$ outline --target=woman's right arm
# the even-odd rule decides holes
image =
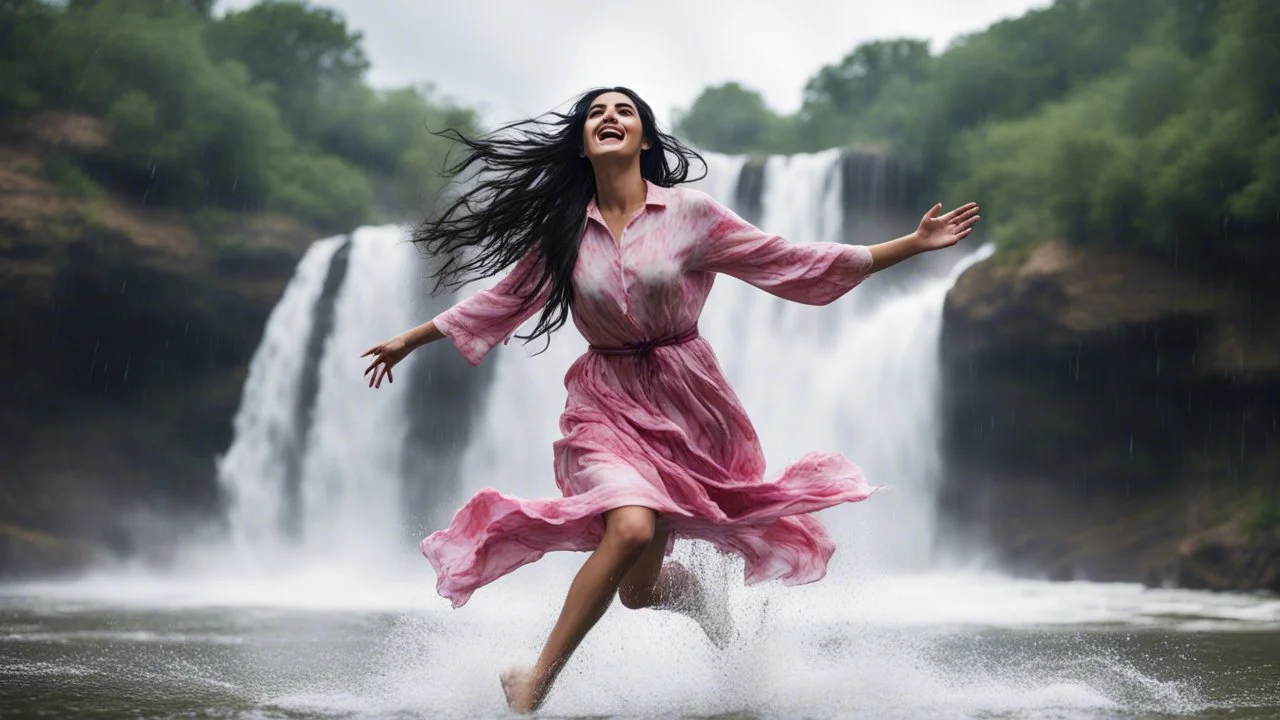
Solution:
[[[477,365],[488,352],[498,345],[508,342],[519,326],[543,308],[549,299],[552,284],[550,280],[529,300],[542,274],[542,253],[535,248],[523,257],[512,270],[492,287],[463,300],[435,317],[432,321],[411,331],[419,334],[428,342],[438,339],[435,334],[449,338],[470,364]]]
[[[374,357],[366,371],[370,387],[380,387],[383,378],[393,383],[392,368],[414,349],[443,338],[449,338],[470,364],[477,365],[493,347],[509,340],[519,326],[544,307],[550,295],[551,283],[547,283],[529,303],[525,300],[536,286],[541,274],[541,254],[535,249],[528,254],[504,277],[492,287],[459,302],[433,319],[369,349],[361,357]]]
[[[415,327],[403,333],[400,337],[409,347],[412,350],[440,339],[446,337],[439,329],[433,320]]]

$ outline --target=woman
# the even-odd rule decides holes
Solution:
[[[571,316],[591,348],[566,373],[567,402],[560,421],[563,438],[554,444],[555,477],[562,497],[527,501],[483,489],[458,512],[450,527],[423,540],[420,549],[438,571],[437,591],[460,607],[477,588],[555,549],[592,551],[569,589],[559,618],[534,666],[508,670],[500,677],[510,708],[524,712],[538,708],[572,652],[618,594],[628,608],[658,607],[684,612],[699,622],[712,641],[723,646],[731,632],[726,611],[689,571],[665,559],[672,537],[706,540],[745,559],[747,584],[776,578],[793,585],[821,579],[835,546],[812,512],[867,497],[874,491],[856,466],[837,454],[809,453],[771,482],[763,481],[765,464],[756,434],[705,340],[697,334],[697,319],[717,273],[728,274],[785,299],[811,304],[830,304],[869,275],[919,253],[953,245],[970,233],[979,216],[973,203],[943,215],[935,205],[911,235],[869,247],[825,243],[795,245],[760,231],[700,191],[682,188],[693,152],[658,129],[650,107],[628,88],[610,88],[584,93],[568,114],[517,123],[480,140],[453,135],[470,149],[453,174],[479,167],[480,175],[438,219],[424,224],[413,239],[444,260],[441,278],[450,281],[492,275],[515,264],[503,280],[425,323],[366,351],[370,386],[393,381],[392,368],[415,348],[447,336],[473,365],[540,310],[542,314],[527,339],[547,336]]]

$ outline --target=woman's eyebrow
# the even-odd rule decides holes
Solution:
[[[630,102],[624,101],[620,101],[613,104],[616,107],[625,107],[634,110],[634,106]],[[589,109],[589,111],[603,108],[607,105],[604,103],[595,103]]]

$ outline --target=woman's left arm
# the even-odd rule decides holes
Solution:
[[[882,270],[921,253],[953,246],[969,235],[980,218],[977,203],[969,203],[945,214],[940,214],[943,206],[939,203],[926,213],[916,231],[908,235],[869,247],[873,260],[871,272]]]
[[[814,305],[825,305],[844,295],[868,276],[919,253],[952,245],[968,235],[977,219],[977,207],[973,203],[941,216],[940,205],[929,210],[914,234],[871,246],[849,245],[838,243],[793,243],[760,230],[708,196],[702,195],[691,210],[702,239],[692,251],[690,269],[727,274],[787,300]]]

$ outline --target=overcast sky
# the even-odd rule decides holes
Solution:
[[[654,108],[662,123],[669,123],[673,108],[687,108],[704,87],[734,80],[760,91],[774,109],[787,113],[798,108],[804,83],[823,65],[837,62],[860,42],[903,36],[930,40],[937,52],[958,36],[982,29],[996,21],[1049,5],[1049,0],[638,0],[625,1],[571,0],[321,0],[313,3],[338,10],[364,37],[364,48],[372,64],[370,81],[377,86],[392,87],[430,82],[442,94],[481,110],[486,121],[494,123],[537,114],[561,105],[585,89],[600,85],[627,85],[641,94]],[[220,9],[242,8],[255,4],[255,0],[221,0]]]

